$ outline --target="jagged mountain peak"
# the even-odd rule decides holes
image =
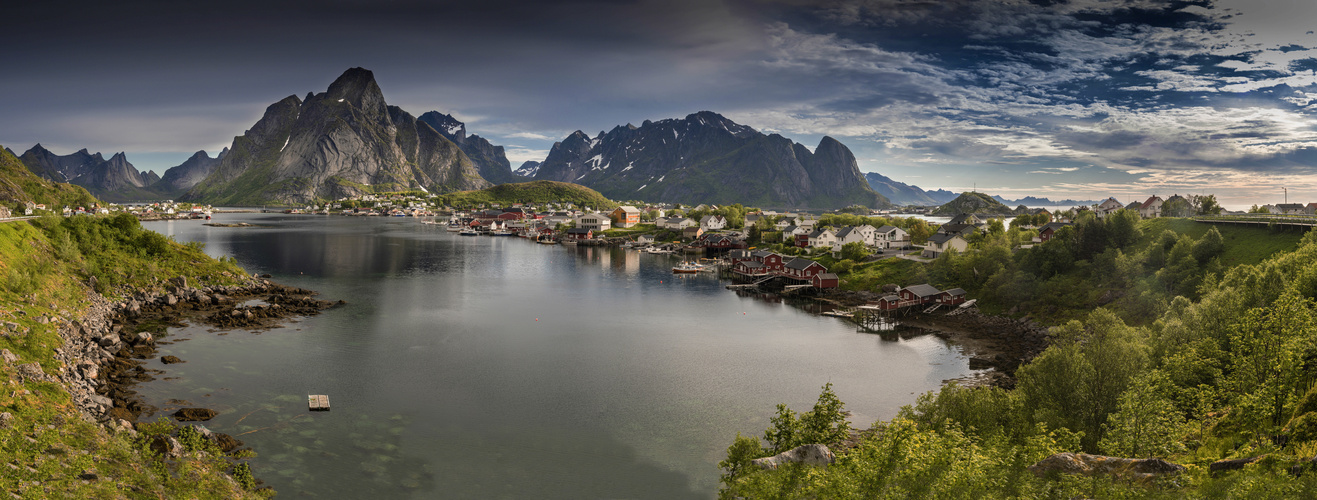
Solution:
[[[189,156],[189,161],[194,160],[207,159],[211,158],[208,153],[204,150],[200,150],[196,152],[190,157]]]
[[[421,115],[418,120],[429,125],[450,140],[460,145],[467,138],[465,124],[449,114],[446,114],[435,111],[430,111]]]
[[[345,101],[355,107],[378,115],[387,113],[386,105],[382,91],[376,82],[372,72],[363,68],[358,67],[347,70],[330,85],[324,97],[331,101]]]
[[[399,107],[388,105],[371,71],[352,67],[332,82],[326,92],[313,94],[304,103],[294,95],[270,106],[255,126],[233,141],[231,153],[224,156],[211,173],[179,199],[224,204],[302,203],[378,192],[417,189],[432,192],[479,189],[489,185],[459,146]]]

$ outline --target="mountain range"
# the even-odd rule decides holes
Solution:
[[[796,208],[838,208],[854,204],[877,207],[890,205],[886,198],[872,190],[859,170],[854,156],[842,143],[825,136],[814,150],[776,134],[766,135],[708,110],[679,118],[615,127],[592,138],[579,130],[553,145],[547,157],[538,167],[523,168],[522,172],[533,173],[533,179],[576,183],[595,189],[611,199],[684,203],[743,204],[749,206]]]
[[[53,182],[66,182],[81,186],[101,199],[114,202],[159,200],[177,197],[205,178],[218,162],[219,158],[212,158],[204,151],[199,151],[182,164],[168,169],[163,178],[152,171],[140,172],[127,159],[124,153],[117,153],[107,160],[101,153],[89,153],[86,148],[67,155],[57,155],[38,143],[18,158],[33,174]],[[220,159],[227,153],[226,149],[219,155]]]
[[[1069,207],[1087,205],[1096,205],[1102,201],[1096,200],[1077,200],[1069,199],[1054,201],[1047,198],[1041,198],[1029,196],[1015,200],[1008,200],[998,195],[992,196],[1004,204],[1011,205],[1024,205],[1032,207],[1045,207],[1054,206]]]
[[[591,137],[579,129],[553,145],[544,161],[525,161],[514,172],[503,147],[468,132],[465,124],[450,115],[431,110],[416,117],[387,102],[371,71],[352,67],[333,81],[325,92],[291,95],[267,107],[263,116],[215,158],[201,151],[161,176],[137,171],[121,152],[108,159],[85,150],[61,157],[38,145],[21,157],[24,164],[35,174],[54,181],[70,181],[109,201],[171,198],[222,205],[297,204],[388,191],[419,190],[435,193],[478,189],[497,184],[543,180],[574,183],[595,189],[611,199],[697,204],[740,204],[770,208],[839,208],[856,204],[877,208],[892,204],[935,205],[954,199],[959,194],[941,190],[926,191],[876,173],[862,174],[850,149],[831,137],[824,137],[814,149],[777,134],[765,134],[708,110],[679,118],[619,126]]]

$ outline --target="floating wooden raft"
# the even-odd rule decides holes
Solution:
[[[330,411],[330,406],[327,395],[308,395],[309,411]]]

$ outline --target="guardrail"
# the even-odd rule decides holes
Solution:
[[[1317,225],[1317,215],[1256,214],[1235,214],[1233,215],[1217,215],[1192,217],[1197,222],[1266,225],[1279,225],[1312,227]]]

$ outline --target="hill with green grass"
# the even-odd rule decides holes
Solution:
[[[992,215],[1012,215],[1015,211],[987,194],[975,192],[964,192],[954,200],[940,206],[932,212],[933,215],[954,216],[962,213]]]
[[[600,209],[612,209],[618,205],[596,191],[584,186],[562,182],[540,180],[521,183],[503,184],[479,190],[456,192],[437,196],[441,204],[456,207],[472,207],[491,204],[500,204],[505,206],[517,203],[571,203],[579,206]]]

